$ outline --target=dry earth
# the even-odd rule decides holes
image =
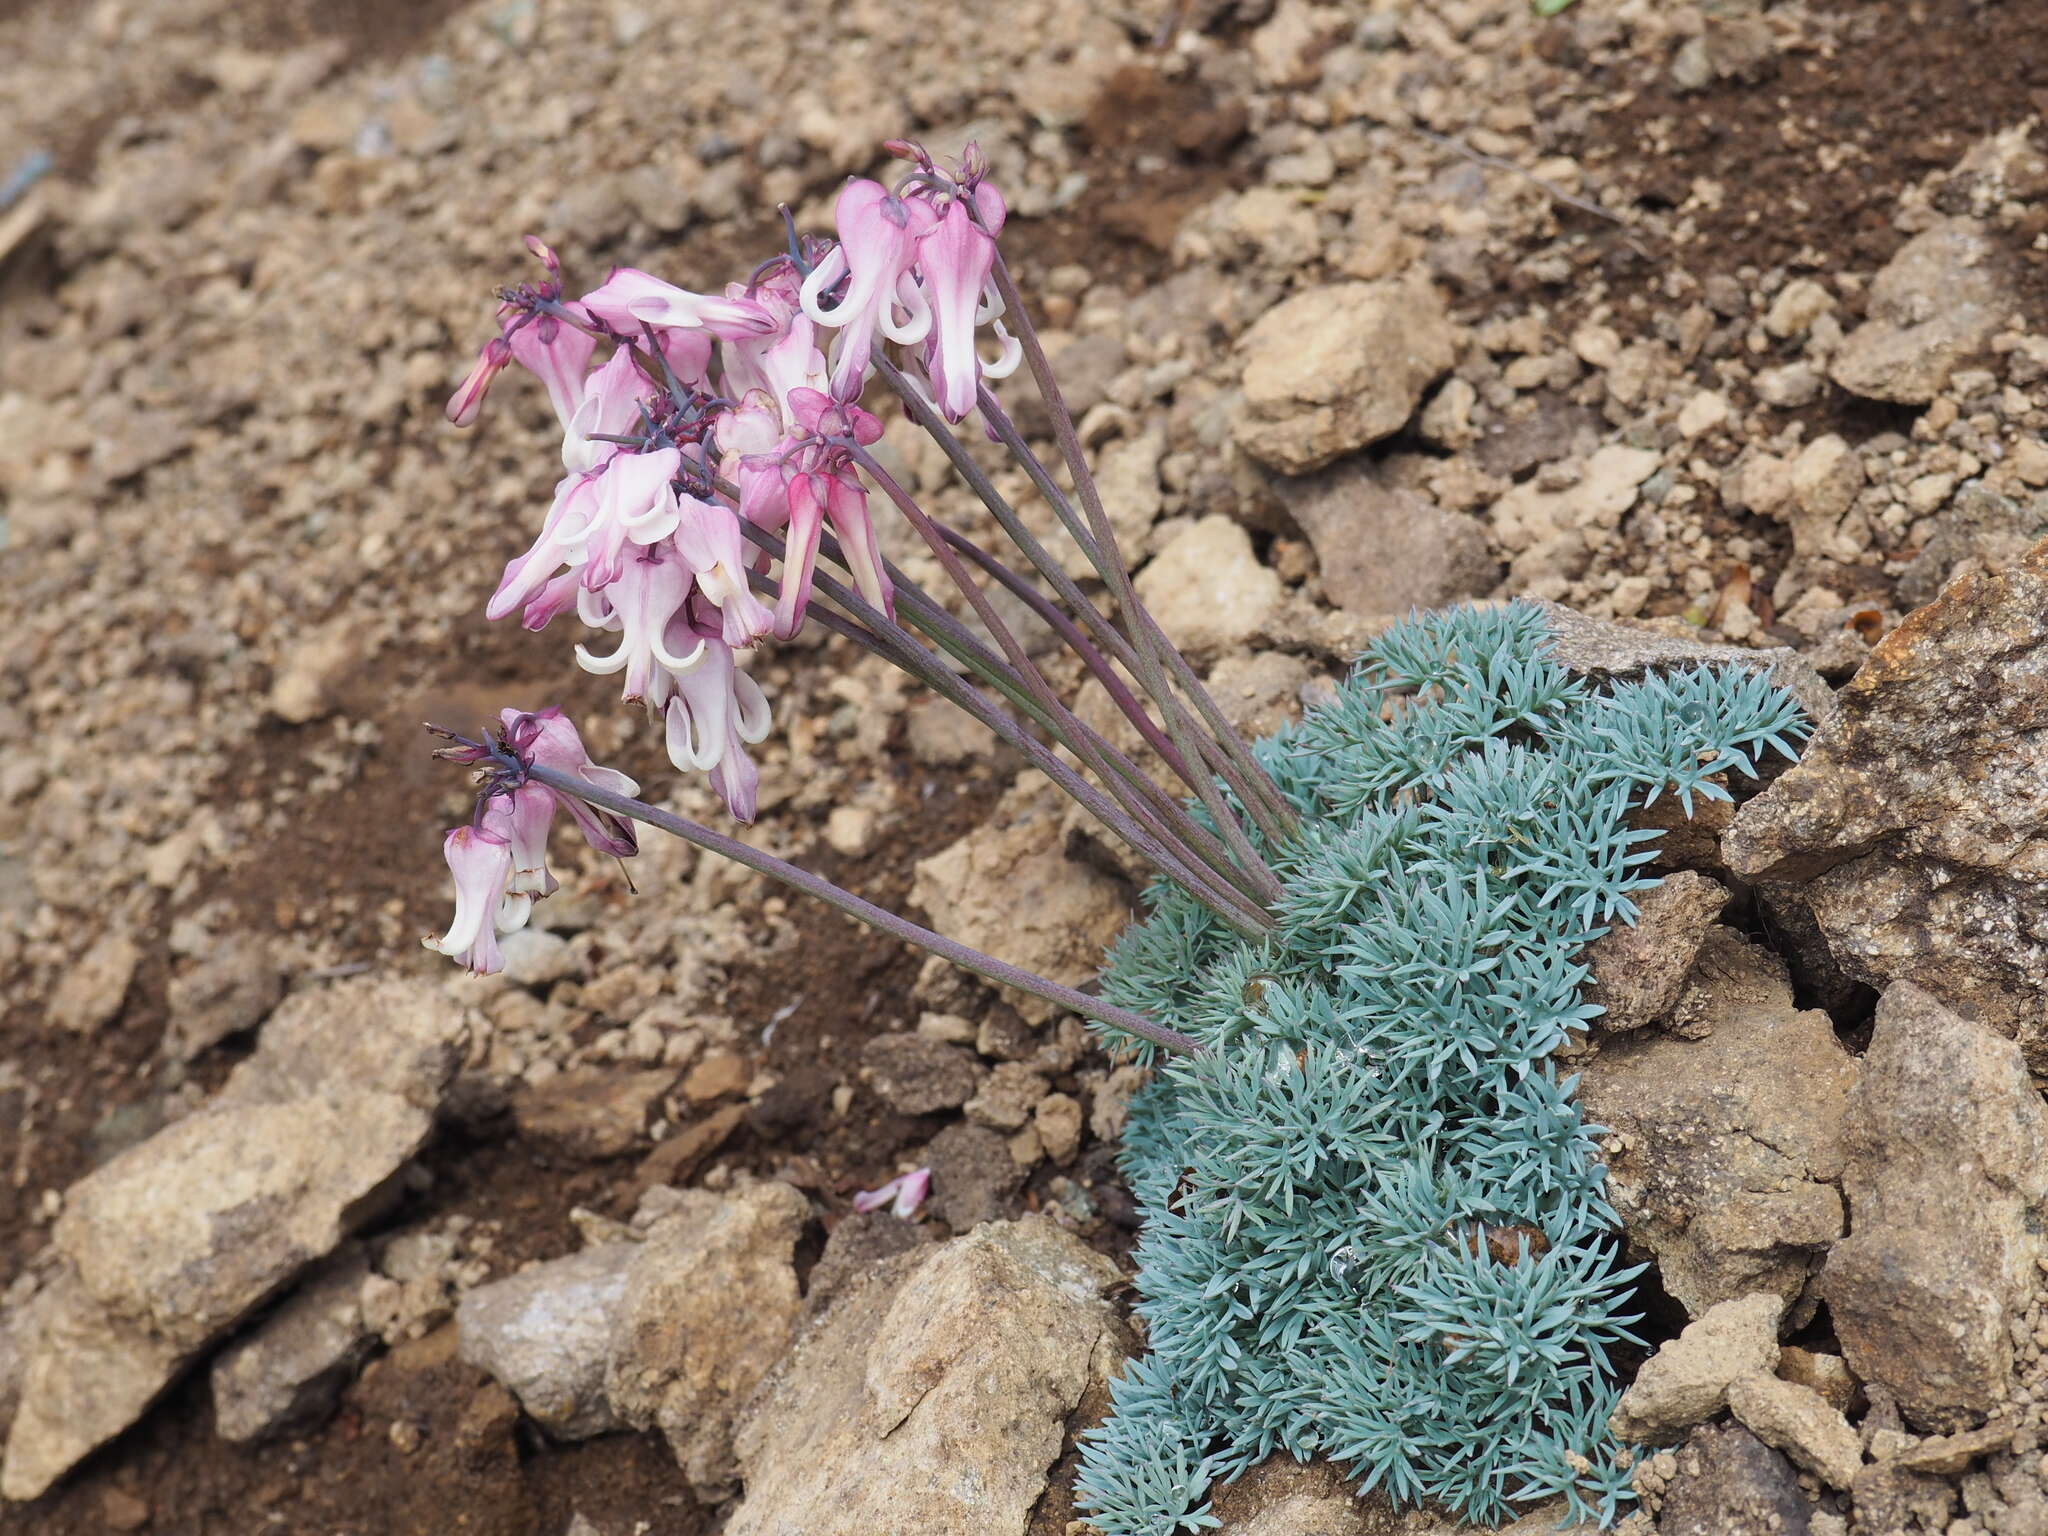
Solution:
[[[675,782],[658,745],[558,635],[487,626],[479,615],[502,561],[523,547],[546,491],[550,423],[538,393],[502,387],[480,430],[446,428],[439,407],[488,327],[489,290],[524,275],[519,235],[551,238],[593,284],[614,261],[694,287],[742,274],[776,240],[775,204],[813,224],[876,145],[909,132],[940,149],[979,139],[1012,195],[1011,257],[1037,295],[1115,510],[1166,625],[1261,729],[1313,693],[1371,633],[1411,605],[1498,594],[1546,598],[1702,641],[1793,648],[1834,684],[1850,711],[1827,771],[1860,774],[1878,798],[1911,780],[1906,819],[1824,825],[1759,806],[1680,861],[1737,891],[1675,932],[1683,957],[1641,1036],[1606,1047],[1617,1181],[1683,1108],[1643,1083],[1737,1081],[1758,1018],[1805,1019],[1773,1036],[1806,1080],[1855,1075],[1786,1166],[1701,1171],[1692,1206],[1648,1170],[1624,1213],[1666,1273],[1651,1295],[1658,1341],[1692,1317],[1768,1293],[1749,1372],[1638,1406],[1685,1446],[1645,1475],[1664,1530],[2044,1530],[2034,1251],[2017,1237],[1988,1261],[2005,1278],[1932,1293],[1930,1315],[1965,1291],[1989,1309],[1959,1387],[1932,1400],[1843,1363],[1884,1354],[1895,1319],[1855,1313],[1857,1264],[1882,1267],[1931,1209],[1974,1212],[1972,1232],[2038,1230],[2038,1192],[2016,1174],[1979,1203],[1933,1200],[1892,1164],[1928,1058],[2011,1094],[2004,1152],[2030,1145],[2025,1070],[1996,1056],[1999,1034],[2042,1071],[2041,913],[2002,884],[2044,809],[2000,800],[2003,851],[1913,839],[1934,824],[1976,824],[1990,801],[1944,795],[1930,717],[1995,716],[2027,741],[2039,563],[2000,573],[2048,530],[2048,56],[2026,3],[1579,3],[1548,21],[1519,1],[1030,0],[1004,9],[801,0],[770,13],[695,0],[0,0],[0,1425],[49,1385],[25,1362],[69,1264],[110,1264],[82,1341],[144,1326],[136,1421],[0,1530],[657,1532],[759,1529],[778,1425],[681,1379],[601,1384],[561,1413],[615,1414],[631,1431],[561,1439],[569,1420],[458,1351],[457,1309],[530,1261],[617,1247],[627,1297],[661,1327],[632,1261],[670,1241],[781,1302],[742,1308],[757,1378],[794,1330],[898,1326],[876,1275],[941,1297],[1126,1252],[1134,1216],[1111,1165],[1129,1077],[1054,1021],[928,968],[826,913],[686,852],[569,870],[506,980],[448,976],[415,942],[446,920],[436,832],[463,813],[460,780],[427,758],[422,719],[468,726],[505,702],[573,711],[601,758],[709,820],[703,786]],[[875,665],[810,641],[765,656],[773,738],[755,837],[875,898],[1080,981],[1133,901],[1132,871],[1073,839],[1020,764],[922,706]],[[203,1221],[225,1172],[208,1173],[194,1126],[285,1159],[321,1132],[305,1105],[376,1100],[385,1138],[335,1131],[342,1171],[306,1172],[321,1229],[224,1279],[106,1256],[127,1227],[112,1169],[177,1177]],[[325,1381],[339,1402],[235,1444],[210,1361],[294,1299],[327,1295],[344,1336]],[[921,1241],[1038,1213],[911,1264],[908,1235],[849,1215],[851,1193],[928,1161],[938,1174]],[[1100,1410],[1099,1380],[1053,1392],[1032,1532],[1062,1532],[1073,1432]],[[1232,1495],[1229,1531],[1304,1532],[1364,1518],[1283,1478]],[[1115,1310],[1046,1300],[1031,1326],[1087,1354],[1121,1334]],[[397,1075],[350,1056],[354,1019],[425,1018]],[[1019,934],[990,871],[1033,870],[1054,906]],[[978,520],[929,454],[899,450],[905,476],[959,523]],[[1737,1083],[1746,1127],[1812,1110]],[[1856,926],[1878,881],[1903,917],[1876,934]],[[1692,1221],[1731,1191],[1753,1229]],[[1941,963],[1955,933],[1991,933],[1959,970]],[[1971,679],[1931,709],[1920,679]]]

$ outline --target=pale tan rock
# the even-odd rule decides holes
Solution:
[[[1806,334],[1820,317],[1836,308],[1834,297],[1818,282],[1809,278],[1798,278],[1788,283],[1778,292],[1765,316],[1765,329],[1771,336],[1786,339]]]
[[[1942,220],[1905,244],[1871,284],[1866,321],[1847,336],[1831,361],[1831,375],[1840,386],[1862,397],[1922,405],[1936,398],[1956,368],[1982,351],[2008,319],[2015,302],[2001,268],[1996,245],[1984,226],[1971,218],[1955,217]]]
[[[513,1393],[526,1413],[559,1439],[576,1440],[624,1427],[605,1390],[614,1331],[622,1313],[630,1271],[642,1251],[637,1243],[610,1241],[537,1265],[467,1292],[456,1311],[460,1358],[486,1371]]]
[[[1114,1265],[1041,1217],[993,1224],[944,1245],[887,1260],[847,1288],[806,1331],[751,1404],[735,1438],[746,1493],[726,1526],[727,1536],[870,1536],[885,1530],[893,1536],[1022,1536],[1062,1445],[1066,1422],[1086,1393],[1099,1390],[1124,1357],[1124,1334],[1103,1294],[1120,1280]]]
[[[768,1181],[726,1195],[694,1190],[676,1192],[672,1212],[653,1224],[628,1273],[612,1336],[603,1385],[612,1411],[630,1426],[660,1429],[692,1485],[703,1497],[723,1496],[736,1480],[732,1430],[741,1407],[786,1348],[802,1305],[794,1265],[794,1247],[810,1214],[808,1200],[791,1186]]]
[[[1822,1478],[1831,1487],[1847,1490],[1863,1463],[1860,1440],[1841,1413],[1810,1389],[1760,1371],[1737,1378],[1728,1388],[1728,1403],[1736,1419],[1766,1444],[1783,1452],[1796,1464]]]
[[[1092,979],[1129,915],[1122,891],[1113,880],[1065,854],[1060,807],[1042,776],[1023,773],[989,822],[916,866],[911,903],[923,909],[940,932],[1056,981],[1078,986]],[[1011,999],[1025,1018],[1043,1022],[1059,1011],[1051,1003],[1021,995]]]
[[[1282,590],[1278,575],[1257,560],[1247,530],[1231,518],[1214,513],[1185,526],[1171,536],[1136,578],[1137,594],[1176,645],[1189,654],[1208,654],[1240,646],[1254,636],[1280,603]]]
[[[386,1205],[407,1162],[424,1142],[460,1052],[460,1010],[411,984],[364,981],[302,994],[278,1010],[258,1047],[211,1102],[114,1158],[71,1187],[51,1236],[59,1266],[49,1313],[28,1346],[21,1401],[8,1440],[0,1496],[28,1499],[130,1423],[204,1349]]]
[[[1083,1121],[1080,1104],[1068,1094],[1052,1093],[1040,1100],[1034,1110],[1033,1121],[1046,1156],[1056,1164],[1064,1165],[1074,1157],[1079,1147]]]
[[[1046,1079],[1025,1062],[1007,1062],[998,1063],[976,1093],[963,1107],[968,1120],[999,1130],[1016,1131],[1026,1126],[1040,1100],[1046,1096],[1050,1086]]]
[[[1646,1361],[1622,1398],[1611,1422],[1616,1436],[1635,1443],[1668,1444],[1685,1430],[1712,1419],[1726,1405],[1729,1386],[1737,1377],[1774,1370],[1779,1358],[1777,1328],[1785,1306],[1782,1296],[1762,1291],[1711,1307]]]
[[[79,1033],[94,1032],[117,1015],[142,957],[140,949],[126,933],[117,931],[104,935],[61,977],[49,1000],[49,1018],[59,1027]]]
[[[1245,410],[1234,425],[1237,442],[1255,459],[1287,474],[1306,473],[1398,430],[1414,414],[1429,386],[1450,369],[1458,336],[1434,291],[1425,285],[1390,282],[1333,284],[1293,296],[1262,316],[1243,337]]]
[[[1624,1031],[1639,1028],[1666,1014],[1675,1004],[1710,929],[1729,900],[1729,891],[1717,882],[1693,870],[1680,870],[1635,897],[1638,913],[1634,924],[1617,927],[1588,947],[1582,959],[1592,972],[1585,999],[1605,1008],[1594,1027],[1605,1030]]]

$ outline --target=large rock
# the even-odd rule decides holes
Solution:
[[[1048,782],[1036,773],[1025,773],[1002,801],[991,820],[917,866],[910,901],[930,915],[933,925],[948,936],[1058,982],[1080,987],[1095,978],[1107,946],[1118,936],[1130,916],[1126,897],[1116,881],[1066,854],[1061,805]],[[1059,1011],[1048,1002],[1018,993],[1009,1000],[1027,1019],[1042,1023]]]
[[[28,1346],[21,1398],[0,1468],[0,1496],[33,1499],[91,1450],[124,1428],[204,1350],[385,1206],[405,1165],[430,1134],[435,1109],[459,1060],[463,1031],[460,1011],[425,984],[367,981],[301,994],[278,1011],[258,1048],[211,1102],[116,1157],[71,1187],[51,1238],[59,1263],[42,1325]]]
[[[1912,614],[1875,647],[1861,670],[1838,695],[1839,718],[1825,718],[1797,764],[1741,809],[1723,842],[1728,865],[1746,881],[1778,883],[1807,907],[1840,966],[1853,978],[1877,987],[1909,979],[1952,1007],[2018,1040],[2035,1072],[2048,1071],[2048,1014],[2039,995],[2048,946],[2048,698],[2039,681],[2048,662],[2048,541],[2008,568],[1965,571],[1933,604]]]
[[[1243,336],[1245,410],[1234,426],[1237,441],[1251,457],[1284,473],[1303,474],[1398,431],[1414,413],[1424,393],[1454,362],[1458,336],[1434,290],[1423,284],[1346,282],[1297,293],[1262,316]]]
[[[1418,491],[1390,484],[1379,467],[1350,461],[1301,480],[1281,480],[1276,488],[1282,502],[1316,550],[1324,596],[1336,606],[1363,615],[1402,615],[1413,609],[1435,607],[1486,594],[1496,585],[1501,574],[1480,521],[1467,513],[1442,511]]]
[[[1624,1036],[1609,1041],[1583,1068],[1578,1095],[1589,1121],[1607,1128],[1608,1191],[1632,1246],[1655,1257],[1665,1289],[1695,1317],[1721,1302],[1762,1290],[1793,1303],[1826,1249],[1841,1234],[1842,1123],[1856,1069],[1823,1012],[1797,1010],[1783,964],[1726,928],[1716,928],[1704,944],[1683,1005],[1699,1038]]]
[[[1282,586],[1277,573],[1257,560],[1247,531],[1232,518],[1214,513],[1185,526],[1171,537],[1135,579],[1137,594],[1164,631],[1185,653],[1204,655],[1241,646],[1259,632],[1282,600]]]
[[[1856,395],[1898,403],[1925,404],[1939,394],[1957,366],[1982,351],[2009,317],[2015,302],[2001,269],[2000,253],[1984,226],[1973,219],[1958,217],[1944,220],[1909,241],[1873,280],[1865,323],[1849,334],[1835,354],[1830,369],[1835,382]]]
[[[1729,1404],[1734,1417],[1767,1445],[1786,1454],[1797,1465],[1817,1475],[1832,1487],[1847,1490],[1863,1463],[1859,1439],[1842,1414],[1811,1388],[1756,1371],[1737,1379],[1729,1388]]]
[[[672,1211],[652,1226],[628,1274],[612,1337],[604,1385],[613,1413],[636,1428],[660,1428],[699,1496],[722,1497],[734,1484],[733,1427],[749,1394],[784,1353],[801,1308],[793,1251],[810,1214],[806,1198],[791,1186],[770,1181],[726,1195],[694,1190],[677,1193]]]
[[[467,1292],[456,1310],[460,1358],[488,1372],[515,1395],[525,1413],[561,1440],[580,1439],[624,1427],[604,1390],[613,1333],[620,1317],[630,1270],[642,1247],[632,1242],[601,1243],[563,1258],[547,1261]]]
[[[370,1266],[362,1248],[353,1245],[330,1260],[274,1313],[215,1358],[209,1374],[217,1434],[238,1443],[308,1428],[325,1418],[343,1388],[366,1357],[375,1339],[364,1318],[361,1297]]]
[[[1104,1294],[1120,1282],[1116,1266],[1049,1222],[1037,1217],[989,1225],[942,1245],[885,1260],[811,1323],[748,1409],[736,1441],[747,1493],[726,1526],[726,1536],[964,1536],[1022,1536],[1064,1444],[1067,1422],[1088,1394],[1100,1397],[1124,1355],[1124,1332]]]
[[[1916,987],[1898,983],[1884,993],[1846,1125],[1843,1183],[1851,1209],[1851,1233],[1830,1253],[1820,1284],[1845,1355],[1858,1376],[1886,1387],[1906,1415],[1923,1428],[1948,1432],[1980,1421],[2005,1401],[2013,1379],[2011,1324],[2029,1300],[2042,1247],[2037,1214],[2048,1191],[2048,1120],[2017,1048],[1980,1025],[1961,1019]]]

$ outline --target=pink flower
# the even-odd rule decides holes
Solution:
[[[660,709],[672,695],[672,677],[690,668],[699,659],[695,651],[679,656],[667,647],[672,621],[683,612],[692,588],[692,574],[671,544],[660,542],[625,560],[617,577],[599,590],[584,589],[579,598],[579,615],[590,627],[619,632],[622,639],[610,656],[596,656],[579,643],[575,651],[580,667],[599,676],[624,671],[623,697],[629,702],[645,701],[652,712]]]
[[[564,466],[571,470],[594,470],[618,451],[618,445],[593,440],[593,435],[632,436],[643,426],[643,406],[650,404],[658,394],[656,386],[641,369],[633,350],[621,346],[588,380],[582,397],[566,427],[563,450]]]
[[[494,621],[535,600],[562,564],[583,562],[587,537],[600,512],[599,477],[590,473],[571,473],[560,481],[539,537],[527,552],[508,563],[498,586],[485,608],[486,617]],[[530,609],[527,618],[528,627],[541,628],[566,603],[551,603],[537,624]]]
[[[920,199],[901,199],[873,180],[854,179],[842,189],[834,209],[840,244],[811,273],[800,290],[804,312],[818,324],[842,329],[831,375],[831,394],[844,401],[860,396],[876,330],[897,343],[913,344],[923,339],[931,323],[917,286],[904,283],[917,258],[919,240],[936,219],[930,204]],[[820,299],[844,276],[847,290],[837,305],[827,310]],[[900,301],[909,314],[899,323],[892,312]]]
[[[507,891],[532,898],[548,897],[559,887],[546,866],[547,844],[557,806],[557,797],[547,787],[526,783],[489,800],[481,822],[482,829],[505,840],[509,849],[512,871]]]
[[[502,336],[493,338],[483,347],[476,363],[451,397],[446,407],[446,415],[453,426],[464,427],[472,425],[478,417],[490,386],[498,373],[513,360],[513,354],[510,346]]]
[[[948,420],[958,422],[973,410],[980,367],[973,342],[983,290],[989,280],[995,254],[995,236],[975,223],[966,202],[955,198],[921,240],[918,267],[928,289],[932,310],[932,336],[926,352],[938,406]]]
[[[722,340],[740,341],[774,330],[774,319],[761,306],[744,299],[716,298],[689,292],[662,281],[639,269],[616,267],[603,285],[581,299],[588,311],[620,335],[638,336],[642,325],[708,331]]]
[[[700,650],[691,666],[677,671],[675,693],[667,704],[666,741],[669,757],[679,770],[710,770],[712,789],[721,795],[734,818],[748,824],[755,818],[759,774],[744,746],[764,740],[771,726],[771,711],[759,684],[735,665],[733,652],[713,629],[680,621],[675,630],[694,629]],[[679,647],[685,636],[672,632]]]
[[[773,614],[753,593],[748,585],[746,556],[737,515],[731,507],[684,496],[678,502],[680,518],[674,532],[674,545],[696,578],[697,590],[721,613],[721,637],[728,646],[744,649],[773,628]]]
[[[574,724],[554,706],[526,714],[509,708],[501,712],[503,738],[523,762],[577,777],[592,787],[631,797],[638,795],[639,785],[625,773],[593,763]],[[569,796],[552,797],[572,816],[591,848],[622,858],[637,853],[637,839],[630,824],[616,815]]]
[[[509,330],[506,338],[513,357],[543,382],[559,420],[566,429],[581,401],[597,338],[549,314],[538,314]],[[509,302],[500,313],[517,308]],[[564,306],[574,312],[578,306]]]
[[[503,962],[496,935],[523,927],[530,911],[532,896],[510,892],[514,871],[512,851],[507,837],[482,827],[466,825],[449,831],[444,840],[444,854],[456,883],[456,910],[449,930],[440,938],[423,938],[423,946],[454,958],[479,975],[500,971]]]
[[[922,1167],[897,1178],[872,1191],[862,1191],[853,1197],[852,1203],[856,1212],[869,1213],[887,1204],[898,1219],[910,1219],[927,1196],[931,1180],[930,1167]]]
[[[738,515],[757,528],[779,530],[788,520],[787,484],[781,461],[788,448],[781,409],[764,389],[745,393],[736,407],[721,414],[715,428],[717,445],[740,493]]]
[[[678,498],[670,483],[681,468],[681,452],[672,446],[643,453],[619,451],[606,463],[599,479],[598,511],[586,534],[585,553],[588,562],[584,584],[594,589],[615,580],[631,547],[656,544],[674,532],[680,516]]]

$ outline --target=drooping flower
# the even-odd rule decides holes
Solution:
[[[678,519],[672,542],[694,575],[698,591],[721,615],[721,637],[729,647],[747,648],[773,628],[774,614],[754,595],[748,583],[746,554],[737,514],[730,507],[690,496],[678,499]]]
[[[638,783],[623,772],[593,763],[576,727],[557,707],[550,706],[539,711],[523,712],[508,708],[500,712],[504,743],[523,763],[576,777],[595,788],[630,797],[639,794]],[[591,848],[620,858],[636,854],[638,841],[629,821],[570,796],[557,795],[558,804],[572,816]]]
[[[678,622],[670,632],[677,649],[694,633],[699,649],[692,664],[675,675],[675,690],[666,707],[666,743],[670,760],[680,770],[709,771],[711,785],[737,820],[750,824],[757,810],[758,770],[744,748],[765,738],[772,723],[770,707],[757,682],[735,664],[734,653],[704,616]]]
[[[938,406],[949,421],[960,422],[974,409],[976,386],[983,372],[975,347],[975,335],[996,252],[995,233],[978,224],[967,200],[955,197],[919,241],[918,268],[931,298],[932,325],[925,355]],[[992,198],[991,207],[1000,208],[1000,198]]]
[[[867,1213],[888,1205],[892,1214],[901,1219],[910,1219],[927,1196],[932,1177],[930,1167],[922,1167],[886,1183],[876,1190],[859,1192],[853,1196],[852,1203],[856,1212]]]
[[[639,550],[624,560],[616,577],[597,591],[585,586],[578,598],[579,617],[590,627],[620,633],[619,645],[611,655],[599,656],[580,643],[574,648],[579,666],[597,676],[623,672],[623,696],[627,702],[645,701],[651,712],[658,712],[672,695],[674,677],[690,668],[697,659],[695,652],[678,653],[667,648],[673,620],[684,611],[693,584],[689,568],[670,543],[664,542]]]
[[[900,344],[921,342],[931,325],[930,312],[917,285],[905,282],[919,254],[919,242],[936,218],[928,201],[897,197],[876,181],[853,178],[842,190],[834,207],[839,243],[802,284],[801,298],[805,314],[819,324],[841,329],[830,379],[832,396],[846,402],[860,397],[876,332]],[[843,277],[847,289],[837,304],[827,308],[821,300]],[[900,303],[908,313],[899,323],[893,312]]]
[[[701,295],[670,285],[637,268],[617,267],[599,288],[583,296],[582,304],[594,316],[621,336],[637,336],[643,325],[707,331],[723,340],[739,341],[774,330],[774,318],[759,305],[746,300]]]
[[[423,946],[457,959],[476,974],[492,974],[502,969],[503,962],[496,936],[523,926],[530,911],[532,896],[510,892],[515,870],[509,837],[483,826],[467,825],[451,830],[444,839],[444,854],[456,884],[456,910],[448,931],[441,938],[424,937]]]

